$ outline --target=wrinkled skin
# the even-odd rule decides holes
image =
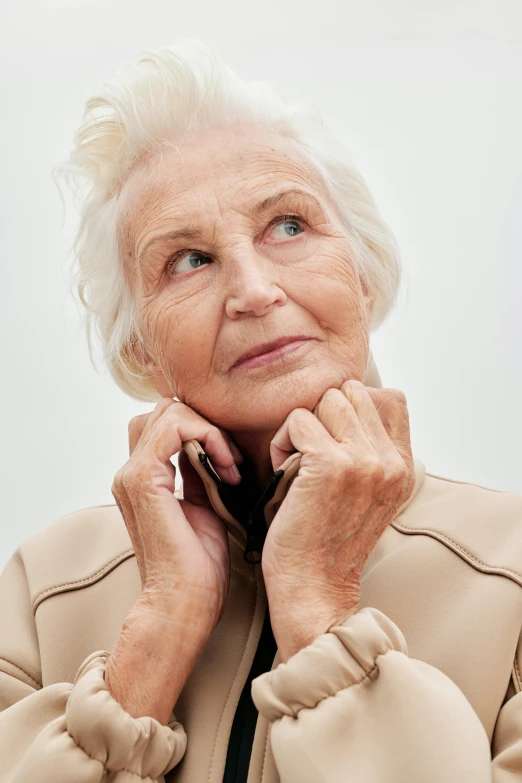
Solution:
[[[293,410],[271,442],[271,456],[276,469],[291,452],[300,451],[302,455],[299,472],[270,527],[263,550],[263,571],[271,612],[272,627],[279,643],[280,659],[284,661],[333,626],[341,623],[359,606],[361,570],[377,541],[414,490],[415,474],[410,440],[409,421],[405,396],[400,390],[366,388],[360,381],[348,380],[339,389],[327,389],[313,412],[300,408]]]
[[[369,318],[374,298],[355,268],[350,242],[335,207],[319,175],[290,141],[275,133],[245,126],[232,129],[212,129],[187,138],[178,150],[168,148],[133,171],[122,189],[119,241],[125,272],[136,300],[145,345],[136,347],[161,396],[174,397],[228,434],[251,463],[260,487],[264,485],[281,462],[281,454],[299,450],[303,455],[301,470],[270,529],[262,558],[276,637],[283,661],[357,606],[359,573],[377,538],[413,488],[413,470],[405,396],[395,390],[365,390],[361,383],[368,360]],[[304,335],[311,338],[297,351],[260,368],[232,367],[245,350],[284,335]],[[306,578],[316,610],[312,619],[300,615],[296,591]],[[298,189],[305,193],[289,195],[260,211],[255,205],[286,189]],[[190,228],[192,236],[151,241],[167,231]],[[325,495],[323,465],[332,466]],[[305,524],[310,535],[294,535]],[[352,501],[349,512],[345,501],[348,490]]]
[[[338,215],[315,171],[289,141],[277,135],[250,129],[212,130],[186,140],[179,151],[167,151],[130,177],[122,195],[126,204],[121,229],[122,252],[139,306],[141,326],[151,343],[152,363],[156,387],[163,396],[175,396],[205,417],[231,433],[244,453],[254,456],[263,483],[271,474],[269,451],[270,439],[294,406],[313,408],[324,391],[350,378],[363,379],[368,356],[368,314],[371,302],[351,261],[351,247]],[[297,355],[256,370],[229,369],[245,350],[281,335],[305,334],[317,339]],[[151,238],[170,230],[188,226],[202,230],[202,238],[154,245],[135,268],[140,254]],[[319,207],[307,199],[291,196],[257,217],[253,206],[268,196],[290,188],[302,189],[319,199]],[[302,219],[300,234],[294,224],[269,224],[285,214],[296,214]],[[199,255],[186,255],[167,271],[168,259],[183,249],[198,251]],[[155,367],[161,355],[163,367]]]

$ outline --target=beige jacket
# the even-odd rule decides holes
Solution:
[[[522,495],[494,490],[429,474],[416,457],[416,487],[410,499],[382,535],[363,568],[361,608],[282,664],[276,654],[272,669],[253,679],[252,694],[258,713],[247,783],[522,783]],[[23,542],[9,560],[0,578],[0,783],[135,783],[140,780],[185,783],[222,783],[228,743],[237,703],[251,666],[261,632],[266,602],[261,566],[244,561],[245,531],[220,499],[219,488],[198,457],[199,445],[192,441],[184,446],[206,484],[211,502],[229,527],[232,563],[230,588],[223,616],[189,678],[167,727],[150,717],[132,718],[110,695],[104,681],[105,661],[116,643],[123,621],[140,594],[140,577],[126,527],[116,505],[98,506],[70,513]],[[299,468],[299,454],[287,459],[275,493],[263,509],[268,526]]]

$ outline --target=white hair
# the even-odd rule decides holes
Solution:
[[[337,208],[352,248],[354,263],[375,298],[370,320],[370,329],[375,329],[385,320],[395,302],[400,280],[400,268],[396,241],[380,214],[365,182],[348,159],[346,150],[327,130],[317,110],[309,106],[285,103],[267,82],[242,80],[206,45],[195,39],[185,39],[174,45],[144,52],[135,62],[125,65],[112,81],[103,84],[99,93],[87,101],[81,125],[75,133],[73,149],[68,159],[53,170],[66,180],[80,200],[80,223],[71,249],[74,255],[71,285],[85,309],[87,338],[90,357],[94,365],[92,335],[93,328],[101,343],[104,359],[114,380],[125,393],[138,400],[157,401],[160,397],[139,358],[139,347],[144,345],[136,304],[125,275],[119,251],[118,232],[121,202],[120,192],[131,170],[166,145],[180,142],[185,136],[203,129],[249,123],[277,131],[297,146],[319,173]]]

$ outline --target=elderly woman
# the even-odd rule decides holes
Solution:
[[[466,783],[522,781],[522,496],[435,476],[412,454],[405,395],[382,386],[369,349],[369,336],[391,309],[399,279],[396,246],[365,185],[313,112],[283,103],[264,83],[243,83],[203,45],[189,41],[145,55],[90,101],[65,173],[88,180],[76,245],[79,294],[101,339],[108,367],[119,386],[136,399],[157,402],[151,413],[134,417],[129,426],[129,457],[111,484],[116,504],[83,509],[60,519],[20,545],[4,569],[0,584],[0,781],[7,783],[175,781],[179,783]],[[175,493],[176,455],[183,491]]]

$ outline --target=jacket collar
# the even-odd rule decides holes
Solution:
[[[244,480],[238,485],[231,485],[224,483],[214,469],[208,456],[198,441],[190,440],[183,443],[183,448],[193,466],[203,481],[210,502],[215,512],[225,523],[231,535],[244,550],[244,561],[253,564],[260,563],[263,545],[268,529],[299,470],[302,455],[299,451],[289,456],[273,476],[260,496],[246,473],[239,467]],[[397,518],[413,500],[424,480],[425,467],[421,460],[414,456],[415,484],[412,494],[397,512]]]

